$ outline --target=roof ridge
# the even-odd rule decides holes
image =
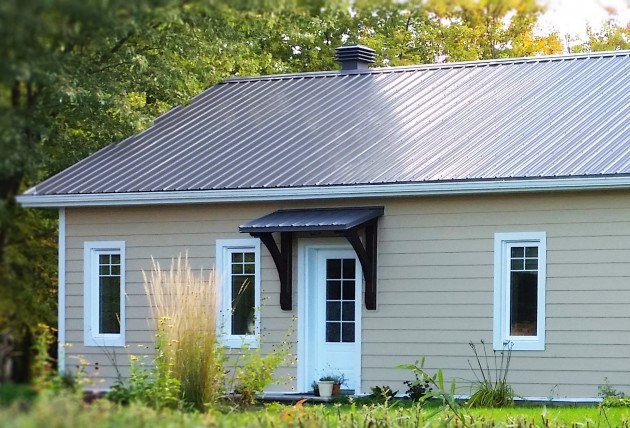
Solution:
[[[527,57],[506,58],[451,62],[389,67],[377,67],[359,70],[335,70],[308,72],[284,73],[255,76],[229,77],[217,84],[272,80],[287,80],[299,78],[333,77],[343,75],[357,75],[380,74],[444,69],[481,67],[495,65],[508,65],[515,64],[559,61],[624,56],[630,56],[630,50],[615,50],[613,51],[603,51],[580,53],[567,53],[552,55],[546,55]]]

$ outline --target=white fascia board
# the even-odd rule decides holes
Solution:
[[[17,197],[17,201],[24,207],[43,208],[54,207],[123,206],[179,204],[192,204],[269,201],[396,197],[478,194],[601,190],[630,189],[630,176],[616,177],[565,178],[537,179],[520,179],[497,181],[460,181],[388,184],[369,184],[334,186],[319,186],[284,188],[238,189],[186,191],[144,192],[122,193],[85,194],[47,195],[24,194]]]

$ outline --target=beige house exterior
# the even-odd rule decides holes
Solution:
[[[456,379],[459,395],[469,395],[474,361],[469,342],[484,342],[498,353],[505,342],[514,344],[508,380],[520,396],[540,399],[597,400],[598,386],[608,381],[626,393],[630,380],[630,163],[627,158],[630,146],[630,92],[627,81],[609,90],[621,100],[616,104],[585,89],[585,102],[570,101],[581,112],[590,107],[593,117],[605,117],[602,109],[613,108],[608,124],[581,125],[579,118],[551,140],[531,128],[541,125],[521,111],[522,123],[500,119],[510,109],[497,103],[492,111],[474,108],[477,115],[489,114],[495,127],[487,131],[484,141],[503,135],[495,147],[475,145],[465,132],[484,118],[467,117],[462,129],[445,128],[458,143],[419,140],[395,155],[397,164],[374,165],[373,157],[362,162],[376,178],[393,169],[399,174],[412,168],[416,178],[314,180],[305,176],[326,169],[336,158],[319,159],[329,143],[316,150],[310,146],[291,160],[292,139],[288,139],[276,158],[266,159],[268,148],[243,145],[232,153],[250,150],[254,161],[243,174],[243,183],[145,190],[130,183],[154,168],[143,164],[143,138],[169,147],[167,123],[194,127],[206,120],[172,113],[126,145],[105,149],[19,198],[26,207],[59,207],[59,303],[60,353],[66,370],[74,370],[80,356],[88,362],[88,371],[103,381],[98,388],[109,388],[129,367],[129,355],[151,351],[153,333],[141,272],[150,270],[152,257],[167,267],[173,257],[186,253],[194,269],[224,269],[226,257],[254,256],[259,322],[254,332],[238,326],[267,352],[293,327],[294,364],[283,368],[277,377],[288,380],[269,389],[278,392],[307,392],[316,374],[327,367],[350,373],[354,392],[367,394],[372,386],[388,385],[402,392],[412,373],[394,367],[425,358],[428,372],[442,369],[448,379]],[[280,268],[266,244],[238,228],[279,210],[298,210],[307,214],[322,209],[341,209],[382,206],[375,237],[376,307],[368,309],[363,274],[369,270],[344,235],[309,222],[306,229],[291,228],[291,304],[281,307]],[[523,63],[533,71],[516,71],[531,87],[541,67],[544,81],[553,80],[554,103],[571,98],[555,69],[578,58],[597,90],[608,94],[602,72],[594,73],[590,64],[611,62],[605,69],[613,78],[630,69],[630,51],[606,55],[560,57],[550,61],[465,63],[459,67],[479,74]],[[95,335],[90,326],[100,324],[89,296],[92,255],[107,255],[111,274],[121,282],[120,326],[101,327],[116,334]],[[254,133],[273,135],[279,124],[253,121],[253,125],[234,131],[234,144]],[[545,91],[519,92],[532,114],[548,107]],[[243,168],[216,163],[206,175],[222,180],[239,176]],[[290,184],[256,184],[257,171],[273,177],[296,176],[304,170],[305,177]],[[136,159],[127,170],[101,166],[113,151],[113,159]],[[331,169],[330,177],[362,172],[359,166],[347,163]],[[422,80],[429,73],[456,73],[440,66],[409,71]],[[203,125],[210,142],[224,133],[222,125]],[[441,162],[442,176],[419,177],[425,167]],[[419,107],[409,113],[413,123],[432,114]],[[328,276],[332,260],[341,262],[342,278]],[[382,132],[381,142],[404,137],[397,131]],[[178,169],[180,178],[200,171],[189,158],[190,171]],[[94,187],[83,190],[59,188],[65,182]],[[324,75],[330,79],[352,77],[352,71]],[[378,78],[381,74],[360,69],[355,75]],[[474,76],[463,80],[468,91],[475,86]],[[443,103],[454,110],[458,93]],[[393,142],[383,153],[390,154],[402,147]],[[487,177],[475,167],[488,165]],[[366,245],[368,231],[361,231],[361,241]],[[156,176],[169,176],[169,170],[159,170]],[[311,76],[285,77],[286,82]],[[328,291],[334,282],[342,291]],[[429,105],[414,97],[408,102]],[[275,233],[283,224],[270,224]],[[280,247],[280,234],[271,235]],[[531,131],[530,140],[518,139]],[[291,131],[298,135],[305,125]],[[540,121],[552,113],[543,111]]]
[[[630,266],[630,199],[627,191],[600,191],[532,194],[406,198],[379,200],[343,200],[344,205],[385,205],[385,214],[379,222],[378,310],[362,310],[362,392],[373,386],[387,384],[398,390],[411,374],[393,366],[411,363],[425,355],[428,370],[443,369],[446,375],[457,380],[463,395],[467,394],[466,381],[475,380],[468,363],[472,356],[468,341],[492,343],[494,233],[542,231],[547,232],[546,336],[545,351],[514,351],[510,379],[517,393],[531,397],[594,398],[605,377],[616,385],[630,384],[627,360],[630,353],[630,319],[628,315]],[[152,256],[167,266],[171,258],[187,251],[193,267],[209,269],[215,265],[216,239],[240,238],[237,227],[250,219],[281,208],[338,206],[334,203],[229,204],[153,207],[65,208],[65,297],[66,342],[73,344],[66,352],[66,366],[71,369],[81,354],[109,385],[117,378],[111,360],[112,350],[83,346],[83,246],[87,240],[126,242],[127,349],[116,352],[118,366],[128,367],[128,352],[139,353],[137,346],[151,346],[153,337],[141,271],[150,269]],[[265,336],[263,348],[281,340],[299,311],[283,311],[279,308],[277,275],[270,255],[262,255],[262,289],[261,322]],[[282,391],[297,391],[295,381],[273,388]],[[297,366],[285,367],[284,374],[297,378]],[[309,236],[297,236],[296,243]]]

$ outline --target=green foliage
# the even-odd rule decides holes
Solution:
[[[621,50],[630,49],[630,25],[622,26],[613,19],[609,19],[602,27],[599,31],[595,31],[591,26],[587,27],[587,40],[584,41],[571,48],[574,53],[587,52]]]
[[[334,374],[327,374],[320,376],[318,380],[321,381],[331,381],[335,384],[342,385],[346,383],[346,379],[344,374],[342,373],[338,373]]]
[[[411,381],[406,381],[402,382],[408,387],[406,393],[412,401],[422,401],[426,395],[430,393],[432,389],[430,384],[427,378],[420,377],[417,372],[414,372],[415,379]]]
[[[0,407],[4,406],[8,406],[14,403],[29,403],[33,401],[37,395],[37,393],[32,386],[24,384],[6,383],[0,383]]]
[[[474,353],[478,369],[478,373],[469,360],[469,365],[475,376],[476,380],[472,387],[474,391],[467,403],[468,407],[502,407],[513,406],[515,394],[513,389],[507,380],[513,344],[511,342],[505,343],[502,350],[498,352],[493,350],[492,358],[488,355],[485,342],[482,339],[481,344],[483,348],[483,363],[482,358],[478,353],[476,346],[472,341],[469,344]],[[491,368],[490,360],[493,363]]]
[[[630,407],[630,397],[620,396],[608,396],[602,400],[600,405],[603,407]]]
[[[438,399],[442,404],[439,410],[428,415],[427,418],[431,418],[442,412],[446,413],[445,422],[455,421],[456,424],[460,423],[467,427],[465,411],[455,398],[456,387],[456,383],[455,379],[452,380],[449,388],[447,390],[444,380],[444,375],[441,369],[431,376],[424,370],[425,356],[419,361],[417,361],[413,364],[407,364],[395,366],[394,368],[411,370],[414,375],[419,381],[428,383],[430,390],[425,393],[417,402],[418,409],[431,399]]]
[[[134,403],[144,405],[156,409],[175,408],[179,407],[181,394],[180,381],[174,377],[172,366],[172,360],[165,351],[167,345],[165,340],[164,323],[160,323],[155,342],[156,353],[151,368],[147,369],[144,362],[144,358],[130,355],[130,371],[128,379],[120,379],[105,396],[113,402],[124,404]]]
[[[35,332],[33,348],[34,354],[32,365],[32,385],[34,390],[40,392],[44,391],[51,394],[57,394],[63,391],[74,393],[78,395],[83,394],[83,387],[88,384],[88,379],[85,377],[83,369],[85,362],[80,361],[77,372],[73,374],[61,374],[55,368],[54,362],[49,353],[50,346],[56,343],[55,329],[49,326],[39,323]]]
[[[388,402],[393,399],[394,399],[396,395],[399,391],[398,390],[394,391],[390,386],[376,386],[369,388],[371,389],[370,398],[379,402]]]
[[[288,341],[284,341],[273,349],[271,353],[263,354],[259,348],[242,348],[241,353],[238,357],[235,367],[230,368],[233,374],[228,389],[234,392],[234,401],[241,406],[249,406],[255,404],[258,393],[262,392],[264,388],[279,380],[273,378],[273,376],[276,370],[288,361],[290,354],[290,345]]]
[[[615,387],[610,384],[608,379],[606,376],[604,379],[604,383],[598,386],[598,396],[604,398],[613,397],[622,398],[626,395],[624,393],[615,389]]]

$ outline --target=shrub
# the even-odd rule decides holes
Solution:
[[[484,353],[484,365],[477,351],[476,345],[471,341],[469,344],[473,351],[479,371],[479,374],[469,361],[468,363],[477,379],[473,386],[474,391],[466,404],[470,407],[504,407],[513,405],[515,394],[513,389],[507,381],[507,377],[511,358],[511,353],[513,344],[510,342],[505,343],[501,352],[493,351],[493,356],[491,359],[486,350],[485,342],[482,339],[481,343]],[[493,368],[491,368],[490,360],[493,360]]]

